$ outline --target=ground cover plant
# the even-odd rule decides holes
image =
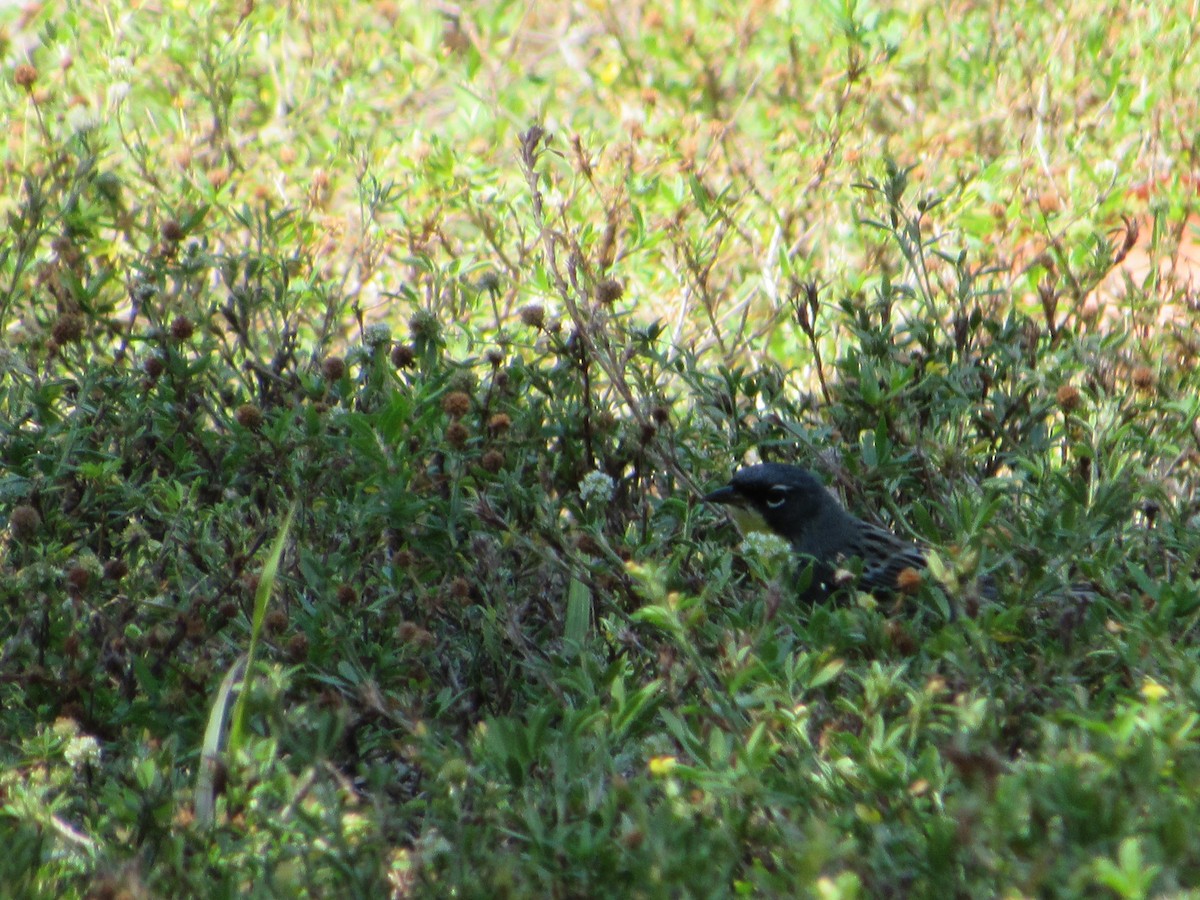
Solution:
[[[1180,896],[1200,880],[1200,784],[1196,468],[1200,445],[1192,221],[1197,110],[1194,17],[1171,3],[1095,4],[621,4],[183,3],[33,5],[3,13],[0,346],[0,885],[5,896]],[[747,540],[697,499],[747,459],[794,461],[818,472],[856,513],[937,549],[934,565],[909,595],[881,601],[848,590],[818,606],[797,602],[797,566],[776,546]],[[997,581],[999,602],[976,603],[968,584],[981,574]]]

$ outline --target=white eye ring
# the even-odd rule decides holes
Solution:
[[[776,485],[771,488],[771,492],[780,495],[777,500],[767,500],[767,506],[772,509],[776,509],[782,506],[787,499],[786,494],[791,489],[783,485]]]

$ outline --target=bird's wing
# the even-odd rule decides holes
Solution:
[[[926,568],[926,556],[920,548],[901,539],[887,530],[862,522],[857,541],[851,549],[852,553],[862,559],[863,567],[859,580],[860,587],[870,592],[891,592],[897,590],[897,579],[901,572],[909,568],[921,571]]]
[[[910,546],[876,562],[864,561],[871,563],[865,565],[860,577],[860,585],[869,592],[882,591],[897,591],[899,574],[906,569],[924,570],[926,562],[923,552],[915,546]]]

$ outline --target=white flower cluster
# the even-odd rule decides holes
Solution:
[[[788,541],[774,534],[765,532],[751,532],[745,536],[742,546],[744,554],[757,556],[765,562],[787,560],[792,552],[792,546]]]
[[[389,326],[384,323],[374,323],[365,327],[364,334],[364,344],[369,347],[376,348],[381,346],[385,346],[391,342],[391,334]]]
[[[96,739],[88,735],[80,735],[72,738],[68,741],[64,749],[64,759],[76,770],[86,764],[97,762],[101,753],[101,749]]]
[[[593,471],[584,476],[580,485],[580,497],[586,503],[595,499],[601,502],[608,502],[613,496],[615,484],[611,477],[601,471]]]

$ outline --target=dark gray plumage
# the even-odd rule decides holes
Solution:
[[[736,472],[728,485],[707,495],[704,500],[728,506],[745,531],[767,530],[790,542],[799,555],[812,558],[817,565],[816,584],[829,580],[845,559],[858,558],[864,563],[858,585],[871,593],[888,594],[897,590],[897,578],[904,569],[924,570],[926,563],[925,553],[917,546],[884,529],[857,518],[845,510],[834,496],[807,470],[787,464],[767,463],[746,467]]]

